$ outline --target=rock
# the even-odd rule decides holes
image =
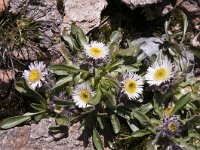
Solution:
[[[0,69],[0,97],[5,97],[11,86],[11,83],[14,78],[15,74],[12,70],[4,70]]]
[[[11,0],[0,0],[0,12],[4,11],[5,9],[9,4],[9,1]]]
[[[22,13],[25,9],[26,14],[25,14],[27,18],[32,18],[36,21],[43,22],[54,23],[59,24],[62,22],[62,18],[58,10],[57,9],[56,1],[54,0],[37,0],[33,1],[29,0],[11,0],[10,5],[10,12],[15,13]]]
[[[162,2],[162,0],[122,0],[122,2],[126,4],[126,5],[132,9],[137,8],[135,7],[142,6],[151,4],[155,4],[161,2]]]
[[[162,39],[154,37],[149,37],[151,38],[140,38],[132,41],[131,44],[135,45],[139,44],[143,44],[140,46],[140,49],[144,51],[148,57],[151,57],[152,54],[156,54],[159,50],[159,46],[163,43]]]
[[[80,123],[76,123],[72,125],[69,129],[68,136],[63,138],[54,140],[53,136],[50,135],[48,131],[49,131],[48,128],[54,125],[55,125],[55,119],[51,118],[47,118],[49,119],[44,119],[42,120],[37,124],[26,125],[21,127],[16,127],[12,129],[4,130],[0,131],[0,149],[3,150],[36,150],[34,149],[41,150],[69,150],[67,149],[74,150],[92,150],[94,149],[90,138],[90,144],[86,147],[85,148],[83,142],[78,140],[78,139],[80,135],[79,131]]]
[[[15,14],[19,13],[24,17],[28,18],[32,18],[34,21],[39,22],[39,29],[36,31],[40,34],[36,37],[37,39],[37,44],[34,40],[30,39],[31,42],[27,43],[27,41],[25,44],[18,48],[19,47],[13,49],[15,50],[10,54],[14,57],[19,60],[32,60],[30,61],[36,60],[39,58],[44,58],[54,62],[59,57],[60,59],[61,53],[60,55],[58,51],[52,51],[50,50],[54,50],[59,41],[60,39],[60,26],[62,22],[62,17],[57,8],[57,4],[55,0],[38,0],[34,1],[30,0],[11,0],[10,5],[10,9],[9,11]],[[58,57],[55,59],[53,58]]]
[[[41,52],[36,46],[30,47],[22,46],[24,47],[19,48],[21,49],[16,49],[10,52],[12,56],[18,60],[30,60],[34,61],[32,60],[37,60],[37,54],[40,54],[41,56]],[[44,56],[44,53],[43,54]]]
[[[200,48],[200,32],[195,36],[193,36],[195,37],[191,39],[190,42],[192,46]]]
[[[62,29],[64,26],[69,31],[71,28],[71,23],[75,22],[78,26],[82,28],[86,33],[95,28],[96,27],[98,27],[100,23],[101,15],[102,10],[107,6],[107,1],[105,0],[81,0],[83,1],[77,0],[64,0],[65,11],[65,15],[63,19]]]
[[[61,56],[61,54],[62,54],[64,49],[66,49],[66,47],[64,43],[62,42],[61,42],[57,44],[52,46],[52,47],[49,48],[49,52],[51,56],[51,60],[50,63],[53,64],[60,64],[64,62],[64,57]]]

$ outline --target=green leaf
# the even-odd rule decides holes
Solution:
[[[29,105],[34,109],[40,111],[44,111],[45,109],[42,104],[32,103]]]
[[[63,39],[67,42],[70,49],[73,50],[73,41],[71,37],[69,36],[71,35],[68,35],[66,28],[64,28],[62,34]]]
[[[70,66],[69,66],[62,64],[56,64],[54,65],[53,65],[49,68],[53,71],[54,71],[55,74],[60,75],[68,75],[72,73],[86,72],[88,71],[82,70],[81,70],[77,68]]]
[[[38,112],[34,113],[28,112],[22,115],[25,116],[34,116],[38,114],[44,113],[46,111],[45,110]]]
[[[169,21],[165,21],[164,27],[167,40],[167,41],[171,41],[171,33],[168,31],[169,25],[171,21],[170,19]]]
[[[113,109],[113,108],[116,109],[116,100],[115,96],[110,92],[112,91],[108,91],[103,88],[101,88],[103,94],[106,95],[107,99],[108,98],[106,102],[107,103],[107,107]]]
[[[145,129],[141,130],[139,130],[135,132],[130,136],[135,137],[142,137],[146,135],[151,134],[151,132],[149,130]]]
[[[84,46],[88,41],[88,40],[85,34],[82,29],[77,26],[73,23],[71,27],[71,33],[74,38],[75,36],[75,38],[79,43],[83,48]]]
[[[185,39],[186,33],[188,26],[188,20],[186,15],[183,11],[179,10],[182,16],[183,20],[183,26],[184,24],[183,29],[183,34],[181,42],[183,42]]]
[[[137,52],[138,54],[138,51],[139,47],[137,46],[133,46],[135,47],[131,47],[126,49],[119,49],[119,50],[115,52],[117,56],[124,56],[122,57],[127,56],[134,56]]]
[[[4,129],[8,129],[16,126],[31,119],[30,116],[14,116],[16,117],[11,117],[4,120],[3,121],[1,124],[1,128]]]
[[[154,109],[155,111],[158,115],[161,120],[163,117],[163,115],[158,103],[160,100],[161,102],[160,97],[161,99],[160,95],[159,95],[156,93],[154,93],[153,101],[154,103]]]
[[[104,68],[108,71],[109,71],[114,68],[118,68],[119,66],[123,64],[124,61],[122,60],[116,60],[114,61],[113,61]]]
[[[108,44],[112,45],[114,43],[120,43],[122,39],[122,33],[119,31],[116,31],[112,32],[112,33],[110,37],[110,43]]]
[[[148,113],[152,108],[153,110],[153,106],[150,102],[146,104],[145,104],[140,107],[138,111],[144,114]]]
[[[34,115],[34,119],[37,123],[38,122],[46,116],[43,114],[39,114],[35,116]]]
[[[131,115],[132,119],[136,118],[140,123],[145,125],[149,120],[149,118],[145,115],[138,111],[133,110],[131,113]]]
[[[122,65],[117,69],[115,71],[120,73],[123,72],[127,71],[128,70],[130,72],[138,72],[139,70],[139,68],[134,66],[124,65]]]
[[[133,132],[135,132],[139,130],[139,128],[134,124],[128,120],[127,119],[127,123]]]
[[[105,120],[104,122],[103,118],[97,116],[97,121],[101,130],[103,130],[105,127]]]
[[[70,120],[65,116],[60,114],[56,117],[56,123],[59,125],[68,126],[69,128],[70,124]]]
[[[130,120],[131,118],[130,119],[131,114],[128,110],[121,108],[117,108],[119,109],[115,110],[115,113],[120,116],[126,119],[126,120]]]
[[[45,99],[37,92],[30,87],[25,79],[24,79],[21,81],[16,82],[15,89],[16,87],[16,90],[25,95],[29,97],[32,97],[41,102],[42,102],[42,103],[45,109],[47,107],[46,104],[46,99]]]
[[[114,131],[115,134],[119,133],[120,129],[120,124],[119,120],[115,114],[111,114],[110,118],[111,116],[111,121]]]
[[[68,128],[66,126],[62,126],[61,124],[61,126],[59,125],[57,126],[53,126],[49,128],[49,131],[52,133],[59,133],[66,132]]]
[[[137,56],[137,63],[138,63],[145,59],[147,55],[143,52]]]
[[[67,100],[55,99],[51,100],[57,105],[61,105],[62,107],[62,105],[66,106],[74,104],[72,103],[74,102]]]
[[[190,99],[190,94],[187,94],[183,96],[176,102],[174,109],[172,110],[172,114],[174,114],[179,110],[185,106]]]
[[[53,90],[54,90],[69,82],[72,81],[72,76],[69,76],[65,77],[57,81],[56,84],[52,89]]]
[[[101,98],[101,94],[102,96],[100,88],[98,87],[96,94],[96,95],[89,100],[89,104],[96,105],[100,102]]]
[[[99,135],[95,127],[93,129],[93,136],[92,137],[94,145],[97,150],[103,150],[104,148],[103,149],[103,144]]]

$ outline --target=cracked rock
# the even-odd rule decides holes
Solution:
[[[99,26],[101,17],[101,13],[103,9],[107,6],[107,1],[105,0],[86,0],[82,1],[78,0],[64,0],[65,11],[65,15],[63,19],[62,29],[64,26],[69,31],[71,28],[71,23],[75,22],[78,26],[82,28],[86,33],[93,29],[94,28]]]
[[[85,148],[83,141],[78,141],[78,139],[80,135],[79,131],[80,123],[76,123],[72,125],[69,129],[68,136],[60,139],[54,140],[53,136],[50,135],[48,131],[49,131],[49,127],[55,125],[55,119],[51,118],[47,118],[42,120],[37,124],[26,125],[21,127],[16,127],[11,129],[5,130],[0,131],[0,149],[3,150],[55,150],[69,150],[67,149],[74,150],[94,150],[91,139],[89,143]]]

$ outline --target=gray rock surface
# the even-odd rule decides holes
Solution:
[[[69,129],[69,135],[66,137],[59,139],[55,141],[54,137],[50,135],[48,131],[49,131],[48,128],[54,125],[55,125],[55,120],[52,118],[47,118],[49,119],[44,119],[42,120],[37,124],[26,125],[21,127],[16,127],[11,129],[5,130],[0,131],[0,149],[3,150],[92,150],[94,149],[91,140],[90,141],[87,147],[84,147],[84,146],[83,142],[78,140],[80,133],[79,126],[80,128],[80,123],[76,123],[72,125]]]
[[[62,27],[66,27],[67,30],[70,30],[71,26],[71,23],[75,22],[78,26],[79,26],[86,32],[88,32],[94,28],[99,26],[101,17],[101,13],[103,9],[107,6],[107,1],[105,0],[64,0],[65,12],[65,17],[64,15]]]
[[[24,11],[26,16],[29,17],[33,18],[36,21],[43,22],[43,21],[56,23],[59,24],[62,22],[62,18],[58,10],[57,9],[56,1],[54,0],[33,0],[35,1],[29,0],[11,0],[10,3],[10,12],[14,13],[18,13]]]
[[[158,3],[163,1],[161,0],[122,0],[123,4],[124,3],[132,9],[133,9],[139,6],[144,6],[145,5]]]

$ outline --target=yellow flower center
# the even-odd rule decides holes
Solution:
[[[88,103],[88,102],[92,96],[91,97],[91,92],[85,89],[85,90],[80,91],[79,95],[82,101],[86,103]]]
[[[133,80],[130,79],[126,81],[125,84],[125,88],[128,93],[135,93],[137,87],[137,83]]]
[[[39,80],[40,80],[41,74],[42,73],[38,70],[36,69],[32,69],[34,70],[31,70],[28,78],[28,81],[33,83]]]
[[[168,70],[165,68],[160,68],[156,70],[154,74],[154,79],[157,80],[166,80],[168,78],[169,74]]]
[[[177,130],[177,126],[175,124],[171,123],[168,125],[168,129],[172,132],[175,132]]]
[[[93,47],[91,48],[90,49],[90,53],[93,57],[97,58],[102,54],[102,50],[98,48],[94,47]]]

